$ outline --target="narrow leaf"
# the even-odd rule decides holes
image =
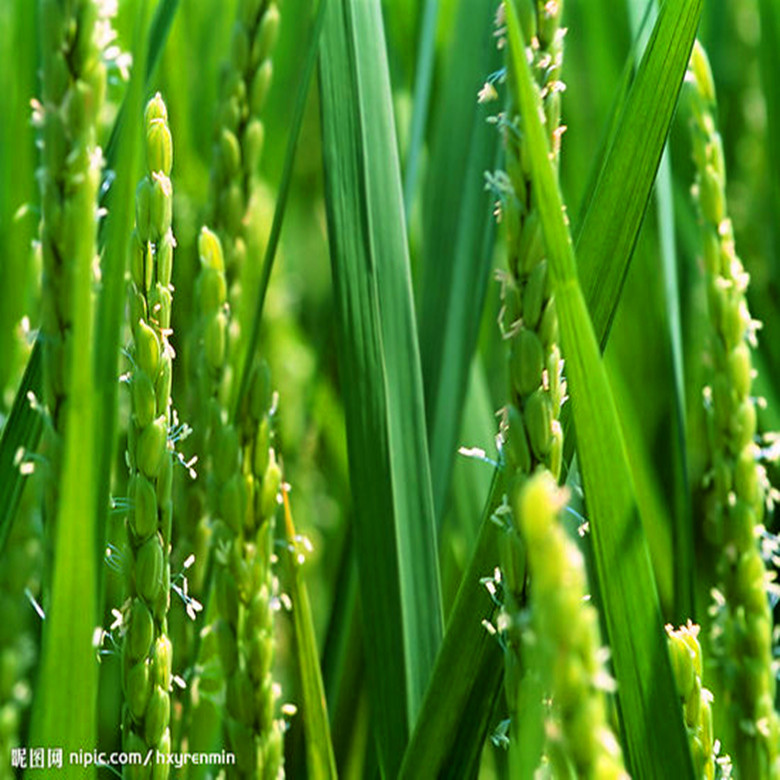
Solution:
[[[671,407],[673,414],[673,436],[669,437],[670,455],[675,462],[674,477],[674,500],[672,525],[675,539],[673,561],[675,585],[675,622],[682,624],[694,614],[693,587],[694,562],[690,491],[687,469],[688,460],[685,433],[687,429],[685,410],[685,384],[683,368],[683,346],[675,234],[671,160],[666,147],[659,163],[655,193],[661,266],[664,285],[664,302],[666,307],[668,339],[665,340],[670,353],[674,379],[674,391]],[[629,14],[634,35],[641,38],[643,26],[642,16],[647,5],[643,0],[633,0],[629,5]],[[650,18],[655,21],[657,14],[650,12]]]
[[[378,0],[349,0],[329,5],[325,24],[320,72],[328,225],[336,304],[339,366],[345,401],[350,468],[356,511],[354,526],[372,700],[378,740],[380,766],[386,776],[395,776],[413,723],[418,712],[441,637],[442,624],[434,524],[417,335],[413,313],[407,241],[381,9]]]
[[[528,67],[520,26],[512,3],[506,3],[511,62],[517,77],[517,101],[523,117],[523,129],[531,152],[529,161],[553,279],[570,390],[578,432],[578,452],[592,532],[598,581],[611,647],[628,756],[633,772],[643,777],[666,777],[666,767],[675,765],[678,777],[694,777],[679,700],[668,655],[659,604],[644,532],[634,496],[631,473],[614,401],[594,330],[577,277],[574,251],[549,155],[538,96]]]
[[[701,12],[702,0],[666,0],[661,9],[637,73],[635,82],[621,111],[616,132],[582,222],[578,227],[576,248],[583,291],[600,345],[604,346],[646,209],[677,102]]]
[[[778,229],[778,215],[780,211],[780,151],[774,141],[780,132],[780,88],[777,81],[777,74],[780,67],[780,8],[774,0],[759,0],[761,40],[759,49],[761,80],[766,107],[766,158],[768,170],[764,175],[769,179],[769,195],[765,200],[766,215],[765,222],[769,231],[768,249],[766,253],[767,271],[769,281],[767,293],[754,301],[754,315],[766,321],[767,326],[776,310],[780,272],[778,249],[780,245],[780,233]],[[779,339],[765,338],[761,340],[762,350],[768,355],[768,366],[776,376],[780,367],[780,343]]]
[[[780,90],[777,85],[776,76],[780,60],[780,7],[772,0],[759,0],[761,35],[760,58],[762,82],[766,99],[767,123],[767,138],[776,138],[780,128]],[[772,204],[776,215],[780,209],[780,153],[775,144],[768,144],[768,155],[772,173]]]
[[[42,653],[32,717],[31,744],[61,747],[65,754],[96,744],[98,676],[97,654],[93,642],[98,621],[96,534],[96,486],[97,464],[93,336],[95,326],[93,308],[93,267],[97,237],[97,170],[81,169],[81,186],[75,186],[64,204],[72,214],[62,227],[72,253],[68,259],[69,332],[70,344],[59,370],[64,377],[62,425],[52,437],[53,447],[61,447],[61,469],[48,477],[57,480],[58,502],[50,504],[54,522],[48,531],[53,544],[49,595],[43,627]],[[95,777],[95,771],[66,763],[63,773],[65,777]],[[91,152],[95,148],[90,138],[82,148]]]
[[[463,768],[474,764],[480,755],[490,723],[493,699],[499,695],[504,671],[504,658],[498,639],[489,629],[497,612],[497,606],[482,583],[482,578],[491,577],[497,563],[498,527],[490,518],[503,492],[502,481],[497,471],[471,560],[462,580],[416,727],[403,760],[400,774],[401,778],[467,776]]]
[[[93,642],[97,624],[97,578],[95,497],[96,491],[95,424],[92,362],[89,353],[91,342],[89,305],[82,299],[83,316],[74,316],[73,329],[74,343],[83,343],[86,354],[75,355],[71,371],[71,397],[67,423],[56,527],[51,593],[44,623],[42,659],[33,714],[32,744],[61,746],[66,754],[96,744],[98,675],[97,654]],[[91,287],[91,255],[79,281],[88,298]],[[63,777],[93,776],[92,772],[74,765],[66,765]]]
[[[0,289],[14,292],[0,297],[0,388],[4,393],[11,382],[18,379],[17,371],[25,354],[25,348],[18,338],[18,325],[24,315],[36,310],[36,264],[29,261],[32,252],[31,241],[37,234],[38,197],[35,170],[37,163],[37,150],[34,143],[37,131],[30,120],[29,101],[38,88],[38,46],[34,44],[40,5],[34,2],[21,3],[4,3],[0,9],[0,89],[3,96],[3,119],[0,123],[0,170],[4,174],[0,186],[0,254],[3,258],[0,268]]]
[[[404,181],[404,194],[405,216],[408,222],[411,212],[418,176],[419,159],[424,141],[428,119],[431,89],[433,78],[437,20],[440,0],[425,0],[418,47],[409,148],[407,154]]]
[[[319,780],[337,777],[334,753],[331,741],[329,722],[310,601],[298,556],[303,556],[302,546],[296,534],[290,507],[288,491],[284,489],[283,494],[286,538],[287,548],[285,557],[291,598],[299,678],[301,684],[304,726],[306,735],[306,746],[308,777]]]
[[[361,700],[367,700],[365,653],[359,604],[359,585],[352,533],[348,533],[339,561],[338,574],[332,601],[333,606],[326,635],[321,664],[329,710],[333,745],[338,768],[343,769],[349,762],[356,739],[354,726],[356,713],[361,705]]]
[[[476,105],[478,91],[499,63],[491,32],[494,4],[488,0],[461,0],[445,73],[443,94],[438,107],[431,154],[430,169],[423,207],[422,281],[420,307],[420,334],[436,520],[441,524],[456,452],[470,365],[476,342],[491,268],[495,221],[491,215],[493,197],[484,186],[484,172],[495,165],[499,133],[486,121],[490,112]]]

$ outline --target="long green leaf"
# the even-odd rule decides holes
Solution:
[[[356,510],[355,531],[369,674],[378,741],[380,766],[385,776],[395,776],[423,696],[441,636],[441,612],[438,570],[417,336],[413,310],[405,223],[382,18],[378,0],[348,0],[330,5],[325,22],[320,77],[329,239],[336,299],[338,354],[345,401],[350,468]]]
[[[539,98],[527,63],[521,29],[512,3],[506,3],[511,62],[517,77],[517,101],[523,117],[523,130],[530,149],[529,162],[553,280],[570,389],[578,431],[578,451],[590,519],[601,598],[609,636],[629,762],[635,774],[644,777],[668,777],[668,767],[673,766],[678,777],[694,776],[677,690],[669,660],[658,598],[617,412],[592,323],[577,277],[575,256],[541,121]]]
[[[359,585],[352,534],[348,534],[339,562],[338,576],[333,593],[333,607],[328,626],[322,656],[322,670],[328,702],[333,744],[338,768],[342,770],[348,763],[355,741],[354,724],[356,711],[360,705],[361,698],[366,695],[365,653],[359,604]]]
[[[591,0],[586,3],[565,3],[564,22],[569,32],[565,41],[562,77],[566,84],[566,93],[562,100],[564,120],[568,128],[563,140],[561,154],[561,178],[573,223],[578,224],[587,204],[588,193],[592,193],[596,175],[602,166],[613,130],[610,122],[616,117],[615,106],[624,101],[632,82],[635,66],[634,58],[626,58],[632,44],[625,4],[611,0]]]
[[[490,518],[502,494],[502,480],[497,472],[471,560],[462,580],[416,727],[406,751],[399,776],[403,778],[470,776],[464,770],[478,761],[489,726],[492,710],[491,702],[499,693],[504,670],[503,654],[497,638],[488,631],[485,624],[492,624],[497,608],[480,579],[491,576],[497,563],[498,527]]]
[[[666,148],[659,163],[655,193],[661,266],[664,284],[664,299],[667,317],[668,347],[671,357],[674,379],[674,392],[671,406],[673,414],[673,436],[669,437],[671,456],[675,463],[674,484],[673,526],[675,539],[673,561],[675,585],[675,623],[683,623],[694,615],[693,580],[694,565],[690,489],[687,470],[687,457],[685,402],[682,332],[675,235],[671,159]],[[629,14],[634,35],[641,36],[644,10],[648,4],[643,0],[629,0]],[[655,22],[655,14],[651,13],[651,17]]]
[[[778,259],[778,248],[780,244],[780,232],[778,228],[778,215],[780,211],[780,151],[771,139],[777,139],[780,128],[780,88],[777,81],[778,68],[780,64],[780,8],[774,0],[759,0],[761,39],[759,52],[760,56],[761,79],[766,105],[766,138],[767,162],[769,167],[770,195],[766,213],[770,215],[767,222],[771,232],[771,250],[767,258],[769,276],[771,280],[766,299],[754,302],[756,316],[769,320],[770,314],[775,312],[780,274],[780,263]],[[762,349],[769,357],[769,366],[776,375],[780,367],[780,342],[776,339],[765,338],[761,341]]]
[[[641,422],[642,418],[636,408],[636,394],[633,387],[627,384],[621,370],[613,356],[608,354],[605,359],[627,449],[637,501],[641,508],[649,550],[654,566],[654,573],[661,603],[670,613],[674,607],[675,586],[673,565],[674,549],[669,511],[659,475],[643,437]]]
[[[94,388],[91,355],[91,317],[89,299],[91,288],[91,250],[77,285],[81,288],[81,301],[74,308],[83,310],[73,320],[74,343],[84,345],[74,358],[71,368],[70,396],[56,526],[51,593],[43,629],[43,649],[33,716],[33,744],[62,746],[65,754],[96,744],[98,671],[96,650],[93,643],[97,620],[97,559],[95,555],[96,531],[95,503],[97,467],[95,445]],[[92,777],[95,771],[66,764],[63,777]]]
[[[583,217],[576,229],[576,252],[583,292],[601,348],[605,346],[645,213],[649,204],[653,185],[674,114],[701,12],[702,0],[666,0],[659,13],[634,81],[624,100],[619,101],[612,119],[607,152],[591,193],[586,193]],[[564,407],[562,416],[565,432],[565,461],[571,460],[575,439],[568,429],[570,408]],[[626,88],[630,69],[627,65],[624,82]]]
[[[98,559],[95,554],[96,526],[96,488],[97,462],[93,336],[95,324],[93,308],[93,265],[97,240],[97,187],[89,185],[89,179],[87,186],[74,187],[64,209],[63,232],[70,250],[67,287],[70,318],[69,347],[60,370],[64,377],[63,429],[57,431],[53,446],[61,448],[61,470],[48,478],[57,480],[58,501],[51,506],[54,522],[49,534],[53,547],[46,616],[43,626],[42,653],[32,719],[31,742],[36,745],[61,747],[64,755],[96,744],[97,724],[98,662],[93,641],[98,620]],[[95,777],[95,770],[67,763],[62,770],[65,777]],[[87,177],[92,172],[86,166],[81,172]]]
[[[578,227],[576,250],[584,296],[602,348],[605,342],[646,209],[677,101],[701,12],[702,0],[666,0],[660,11],[632,88],[618,120],[619,131],[614,134],[613,141],[582,222]]]
[[[490,73],[498,67],[497,52],[490,32],[495,5],[488,0],[461,0],[444,79],[445,88],[437,112],[428,183],[425,189],[422,281],[420,307],[421,351],[426,398],[436,523],[441,523],[451,478],[472,356],[475,348],[490,273],[495,222],[491,215],[492,197],[484,185],[484,172],[495,164],[498,133],[487,121],[488,113],[475,105],[478,90]]]
[[[320,667],[311,606],[298,555],[301,554],[290,507],[288,493],[285,489],[283,493],[287,550],[285,555],[288,574],[288,583],[291,593],[294,629],[297,650],[296,655],[302,694],[304,727],[306,735],[306,746],[308,777],[319,780],[337,777],[335,759],[331,737],[323,682]]]
[[[774,138],[780,127],[780,91],[775,78],[780,58],[780,8],[771,0],[759,0],[759,5],[761,28],[761,39],[760,56],[762,81],[767,104],[768,137]],[[768,150],[770,163],[773,171],[772,182],[773,203],[776,214],[780,204],[780,152],[774,144],[770,144]]]
[[[419,159],[423,145],[428,119],[431,89],[433,78],[436,31],[440,0],[425,0],[418,48],[409,147],[407,152],[404,179],[404,194],[405,216],[408,222],[411,213],[418,177]]]
[[[0,388],[4,392],[11,381],[15,379],[24,351],[17,337],[18,322],[33,309],[30,293],[35,289],[35,264],[29,261],[31,253],[31,241],[37,233],[37,211],[34,206],[37,201],[35,170],[37,160],[34,142],[36,131],[29,119],[29,99],[37,90],[38,46],[34,43],[38,17],[38,4],[34,2],[1,4],[0,12],[0,89],[3,95],[3,119],[0,123],[0,170],[4,174],[0,184],[0,254],[3,258],[0,268],[0,289],[13,292],[0,297]],[[0,409],[6,409],[0,400]]]
[[[635,73],[640,56],[644,56],[638,49],[639,40],[635,37],[631,43],[628,54],[623,63],[620,78],[616,88],[612,92],[608,118],[603,127],[596,153],[593,157],[586,179],[574,222],[576,235],[591,204],[600,177],[604,170],[607,157],[614,144],[620,121],[625,118],[624,110],[632,87],[636,89]],[[607,13],[605,9],[605,0],[599,0],[580,12],[583,16],[582,24],[584,35],[591,36],[593,42],[589,49],[588,69],[595,68],[597,77],[605,80],[610,71],[608,64],[601,64],[605,57],[603,52],[599,58],[593,52],[597,47],[597,41],[604,40],[605,32],[610,40],[614,40],[613,21],[608,26],[598,17]],[[640,23],[640,31],[644,32],[649,23],[652,0],[647,0],[647,10]],[[574,94],[566,100],[576,100],[579,96]],[[594,153],[591,147],[590,154]]]
[[[22,316],[31,311],[31,293],[35,286],[35,264],[31,262],[31,240],[37,233],[37,212],[33,205],[37,200],[35,170],[37,160],[34,142],[35,131],[29,119],[29,99],[37,88],[38,50],[37,41],[38,3],[3,3],[0,13],[0,86],[4,99],[4,115],[0,127],[0,170],[5,174],[0,182],[0,254],[3,258],[0,268],[0,289],[7,291],[0,302],[0,391],[5,392],[21,366],[25,348],[18,340],[18,324]],[[22,493],[24,478],[15,461],[18,453],[34,452],[41,429],[41,417],[30,406],[27,396],[32,391],[40,400],[42,387],[40,349],[36,344],[29,358],[21,383],[0,435],[0,553],[8,536],[14,512]],[[5,410],[5,404],[0,400],[0,409]],[[19,47],[19,41],[29,42]]]

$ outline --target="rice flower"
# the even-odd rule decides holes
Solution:
[[[694,190],[700,216],[710,326],[713,369],[711,385],[705,391],[710,467],[705,486],[708,501],[705,533],[720,553],[716,567],[718,600],[714,607],[713,648],[723,688],[723,708],[736,707],[736,729],[723,739],[741,776],[755,778],[780,777],[780,723],[775,709],[776,673],[772,648],[773,621],[767,590],[769,578],[759,547],[758,536],[764,516],[768,483],[756,440],[756,403],[751,391],[753,372],[751,355],[757,325],[750,316],[746,296],[749,277],[736,252],[733,228],[727,212],[725,162],[722,143],[716,124],[716,96],[711,70],[704,48],[696,42],[687,75],[691,95],[693,155],[697,173]]]
[[[696,776],[705,780],[713,780],[716,774],[717,747],[713,735],[712,693],[703,687],[702,680],[703,668],[701,647],[698,638],[700,627],[690,621],[676,630],[670,625],[666,626],[670,656],[686,724]]]
[[[218,114],[211,179],[211,207],[210,222],[222,240],[226,272],[233,311],[237,310],[240,291],[239,278],[247,251],[246,216],[255,187],[258,167],[263,147],[265,131],[261,116],[270,87],[273,71],[271,58],[278,34],[280,15],[275,0],[241,0],[232,32],[231,59],[225,66],[221,93],[223,97]]]
[[[241,0],[232,32],[231,59],[224,65],[222,99],[218,112],[213,155],[208,226],[202,229],[198,243],[201,265],[196,284],[199,320],[186,349],[195,392],[191,407],[196,449],[202,457],[209,459],[209,429],[225,420],[238,388],[235,379],[239,366],[241,330],[238,316],[242,286],[241,274],[248,248],[254,248],[256,242],[249,214],[257,188],[257,172],[264,139],[264,129],[260,116],[271,82],[272,70],[271,57],[278,33],[280,15],[274,0]],[[197,483],[190,492],[195,511],[190,513],[195,525],[184,532],[194,541],[196,561],[192,576],[194,593],[200,593],[204,585],[209,515],[214,516],[215,508]]]
[[[230,314],[222,243],[216,233],[204,226],[199,233],[198,246],[200,266],[195,291],[197,318],[189,346],[190,358],[194,368],[193,383],[195,407],[193,411],[195,446],[201,461],[201,479],[188,486],[192,504],[196,509],[182,528],[180,547],[188,554],[194,550],[196,560],[189,574],[191,592],[199,597],[203,594],[207,584],[205,580],[212,531],[211,520],[218,515],[218,498],[222,482],[230,476],[232,460],[224,461],[216,468],[221,456],[214,451],[214,438],[220,429],[228,430],[228,398],[232,376],[228,356],[231,346],[229,331]]]
[[[506,169],[487,177],[497,196],[496,214],[505,227],[508,267],[500,276],[502,303],[499,325],[507,346],[509,373],[508,402],[502,414],[501,433],[510,496],[514,495],[526,478],[540,469],[548,471],[556,481],[560,474],[563,450],[563,432],[558,418],[566,393],[561,352],[558,343],[558,321],[547,265],[539,217],[535,209],[530,172],[525,163],[523,120],[508,88],[508,104],[497,120],[506,152]],[[563,2],[543,3],[522,2],[520,11],[525,33],[531,43],[532,69],[541,93],[551,146],[556,162],[560,151],[560,104],[564,30],[560,26]],[[515,703],[523,664],[519,656],[522,630],[519,619],[524,598],[524,554],[516,523],[503,523],[500,550],[504,587],[504,611],[507,673],[505,686],[511,717],[516,721]],[[496,20],[500,47],[504,45],[504,9],[501,5]],[[510,69],[506,76],[510,83],[514,76]]]
[[[535,209],[530,173],[525,162],[522,120],[512,99],[499,119],[506,150],[506,172],[493,181],[499,181],[497,212],[505,226],[509,267],[503,277],[501,327],[509,348],[510,399],[505,417],[506,457],[510,469],[521,474],[531,474],[539,464],[545,466],[557,480],[561,468],[563,437],[558,417],[565,395],[562,358],[558,344],[558,325],[539,219]],[[530,3],[522,3],[526,40],[531,41],[532,69],[539,87],[553,156],[558,161],[562,129],[560,121],[562,83],[560,79],[562,65],[564,29],[560,25],[563,3]],[[510,69],[507,79],[515,78]]]
[[[129,599],[126,608],[126,628],[122,651],[122,676],[125,705],[123,712],[123,747],[127,751],[171,753],[171,736],[169,727],[171,706],[172,647],[168,634],[167,616],[170,602],[170,551],[171,547],[173,455],[168,436],[171,419],[171,390],[173,351],[169,343],[172,299],[171,274],[175,242],[171,228],[173,191],[169,176],[173,164],[172,141],[165,104],[159,93],[147,104],[145,115],[147,173],[136,190],[136,226],[132,236],[130,300],[129,305],[133,340],[131,349],[132,365],[130,380],[132,417],[128,434],[129,491],[131,507],[127,523]],[[157,764],[154,777],[167,776],[167,764]]]
[[[605,668],[605,654],[601,645],[597,612],[587,599],[585,566],[582,554],[563,528],[558,517],[566,502],[566,493],[558,488],[549,472],[540,471],[528,479],[519,491],[514,513],[526,548],[531,579],[530,598],[530,634],[525,643],[533,647],[544,689],[551,699],[545,718],[548,760],[555,777],[610,778],[627,778],[620,745],[610,726],[605,693],[614,685]]]
[[[227,712],[223,724],[226,746],[236,754],[238,777],[276,777],[282,773],[282,728],[274,713],[279,691],[270,674],[274,652],[273,611],[276,597],[271,565],[276,508],[282,477],[272,445],[270,376],[266,367],[256,367],[252,375],[249,391],[235,423],[228,416],[227,392],[232,374],[228,356],[232,344],[228,330],[229,308],[223,248],[218,235],[204,226],[199,237],[200,271],[196,287],[200,313],[198,374],[199,402],[207,410],[201,432],[204,450],[205,491],[207,511],[201,518],[197,539],[211,539],[215,562],[211,586],[216,615],[212,627],[224,680],[224,694]],[[203,576],[196,570],[196,587],[206,587]]]
[[[233,597],[236,582],[248,564],[242,561],[255,549],[253,541],[244,546],[245,519],[252,509],[251,459],[245,463],[248,440],[230,418],[237,388],[241,332],[239,317],[244,260],[257,244],[256,227],[249,218],[257,191],[257,171],[265,137],[261,115],[274,73],[271,58],[278,34],[280,16],[275,0],[240,0],[232,33],[231,56],[222,73],[221,104],[218,110],[211,177],[209,228],[202,228],[198,243],[201,265],[196,285],[199,319],[188,349],[197,391],[192,410],[197,444],[201,451],[205,484],[193,485],[196,527],[188,530],[196,551],[196,562],[192,571],[193,591],[198,594],[210,586],[206,581],[207,543],[219,554],[211,588],[217,595],[217,633],[224,668],[229,680],[234,671],[232,660],[240,661],[245,650],[233,619],[239,606]],[[268,766],[281,765],[281,733],[271,747],[272,716],[256,724],[244,706],[226,720],[227,738],[239,757],[239,770],[249,776],[258,771],[256,761],[266,753]],[[229,683],[226,696],[232,708],[240,694],[246,702],[246,675],[243,683]],[[224,553],[228,547],[235,551],[231,556]],[[265,609],[271,609],[268,595]],[[240,427],[244,414],[238,414]]]
[[[216,450],[220,453],[220,461],[228,464],[219,491],[219,543],[215,576],[217,619],[215,626],[221,663],[226,682],[225,694],[227,715],[224,721],[227,743],[237,758],[237,777],[255,778],[283,776],[282,724],[276,717],[276,706],[279,694],[271,672],[274,653],[274,603],[277,599],[272,568],[275,519],[281,487],[281,473],[272,444],[271,416],[273,403],[268,368],[258,367],[253,373],[245,405],[241,411],[239,428],[223,427],[217,434]]]

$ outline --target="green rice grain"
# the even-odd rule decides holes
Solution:
[[[519,521],[519,530],[525,542],[532,585],[530,592],[531,636],[527,641],[538,663],[544,688],[551,700],[545,716],[548,761],[554,777],[607,778],[627,778],[620,745],[609,724],[605,694],[613,686],[604,665],[596,610],[586,599],[586,577],[583,557],[576,545],[569,539],[558,517],[565,504],[565,493],[558,489],[550,473],[542,470],[527,480],[518,494],[514,515]]]
[[[263,147],[265,131],[261,116],[270,85],[273,71],[271,56],[277,39],[280,17],[275,0],[241,0],[232,33],[231,60],[226,64],[221,92],[223,96],[215,136],[211,181],[211,211],[209,221],[221,238],[225,257],[225,266],[232,310],[237,312],[240,293],[240,276],[247,253],[246,217],[255,188],[258,166]]]
[[[127,525],[129,560],[129,597],[122,666],[125,703],[123,718],[123,744],[125,750],[139,749],[170,753],[170,730],[171,645],[168,636],[167,616],[170,598],[171,494],[172,452],[168,437],[171,420],[170,388],[173,351],[169,343],[171,295],[170,266],[174,241],[171,224],[173,144],[164,103],[159,93],[147,105],[145,113],[146,145],[148,173],[137,188],[136,228],[132,238],[135,257],[131,265],[130,312],[139,316],[130,323],[133,336],[131,383],[132,414],[128,450],[131,508]],[[127,767],[126,777],[167,777],[169,765],[160,763],[152,767]],[[158,261],[166,256],[165,265]]]
[[[756,324],[749,314],[746,293],[749,278],[736,252],[732,223],[727,214],[725,161],[721,138],[716,125],[716,96],[710,65],[702,45],[695,44],[687,79],[691,87],[693,155],[697,173],[695,189],[702,231],[713,370],[711,386],[705,390],[710,466],[705,485],[708,500],[705,533],[720,553],[716,567],[717,591],[712,641],[722,689],[722,706],[736,709],[731,732],[723,737],[741,778],[780,778],[780,723],[775,709],[776,673],[772,648],[773,620],[767,593],[768,574],[759,548],[758,536],[764,515],[768,484],[764,466],[760,463],[756,434],[755,399],[751,396],[752,374],[751,346],[755,343]]]
[[[221,516],[227,542],[217,554],[216,593],[219,616],[216,630],[220,640],[220,657],[226,680],[226,739],[237,758],[237,778],[275,778],[284,776],[282,757],[282,724],[276,717],[278,690],[271,673],[274,654],[273,601],[276,597],[272,567],[275,520],[281,486],[281,469],[277,463],[271,437],[272,398],[269,371],[261,365],[253,371],[238,438],[231,435],[223,439],[227,456],[240,455],[241,467],[222,487]]]
[[[562,460],[563,436],[558,414],[566,391],[562,377],[563,363],[557,340],[557,317],[548,271],[523,136],[523,123],[513,99],[514,91],[510,87],[507,107],[496,119],[506,151],[506,170],[489,177],[497,196],[497,214],[505,229],[508,264],[502,275],[500,326],[507,348],[509,375],[508,402],[502,414],[501,432],[509,481],[508,495],[513,498],[526,479],[540,469],[550,473],[555,481],[559,478]],[[551,148],[557,162],[560,149],[560,79],[563,56],[562,2],[543,3],[527,1],[520,4],[527,40],[532,42],[533,69],[542,97]],[[518,536],[519,518],[513,523],[504,523],[500,538],[504,591],[503,618],[506,628],[506,695],[512,721],[516,726],[520,718],[515,709],[524,666],[519,654],[522,642],[521,613],[524,596],[523,543]],[[496,18],[500,42],[505,37],[503,5]],[[510,85],[514,75],[510,69],[507,75]]]
[[[689,622],[676,630],[670,625],[666,626],[670,655],[683,710],[696,775],[703,780],[713,780],[716,775],[716,767],[720,768],[730,760],[726,758],[718,759],[713,728],[713,697],[710,691],[703,687],[702,680],[703,672],[702,649],[698,639],[700,627]]]

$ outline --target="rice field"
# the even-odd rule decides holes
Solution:
[[[0,778],[640,778],[780,778],[777,600],[780,395],[778,251],[780,98],[780,12],[773,0],[502,0],[43,0],[0,3],[0,423]]]

